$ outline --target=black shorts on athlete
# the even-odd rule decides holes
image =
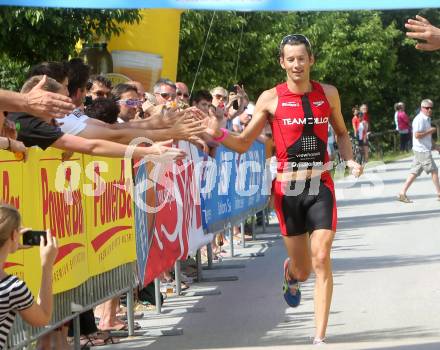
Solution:
[[[333,182],[330,176],[325,176],[317,180],[293,181],[289,182],[275,181],[274,196],[275,209],[279,220],[282,235],[287,236],[292,236],[301,235],[308,232],[311,233],[315,230],[324,229],[336,231],[337,221],[337,213]]]

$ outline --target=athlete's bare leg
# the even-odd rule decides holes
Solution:
[[[411,173],[408,177],[405,183],[401,192],[399,193],[402,195],[406,195],[406,193],[411,185],[413,183],[417,176],[416,175]]]
[[[283,236],[284,242],[286,247],[287,253],[290,259],[289,270],[290,277],[297,280],[302,282],[307,280],[311,272],[311,263],[310,244],[309,233],[295,236]]]
[[[334,238],[335,232],[330,230],[326,230],[315,230],[311,236],[311,245],[312,265],[316,276],[314,297],[315,311],[315,320],[316,330],[315,337],[321,339],[325,337],[329,314],[330,307],[332,299],[333,285],[332,265],[330,256],[332,244]]]

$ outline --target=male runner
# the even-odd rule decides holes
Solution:
[[[309,40],[304,35],[294,34],[284,37],[280,45],[279,58],[280,65],[287,72],[287,82],[263,92],[257,102],[252,120],[240,135],[236,135],[225,129],[220,129],[217,120],[211,117],[207,130],[215,139],[234,151],[245,152],[262,131],[267,121],[271,124],[276,150],[276,155],[278,163],[276,180],[274,184],[275,206],[288,256],[284,264],[284,297],[289,306],[295,307],[299,305],[301,294],[298,283],[308,280],[312,267],[316,275],[315,294],[315,318],[316,330],[314,344],[324,344],[325,335],[332,296],[333,284],[330,252],[335,233],[337,217],[333,182],[329,172],[329,157],[326,151],[328,135],[328,122],[332,125],[337,139],[338,147],[342,157],[355,176],[360,176],[363,168],[352,160],[352,150],[350,140],[342,117],[338,92],[334,86],[318,83],[310,80],[310,70],[314,60]]]

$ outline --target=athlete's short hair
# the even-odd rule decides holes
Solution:
[[[303,44],[305,46],[309,56],[310,57],[313,55],[311,47],[311,43],[307,37],[301,34],[289,34],[282,39],[279,48],[279,57],[282,58],[284,57],[284,49],[285,45],[299,45]]]

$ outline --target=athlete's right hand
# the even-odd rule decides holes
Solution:
[[[360,177],[363,172],[363,167],[359,164],[353,160],[350,160],[346,161],[346,165],[350,168],[352,175],[354,175],[356,177]]]
[[[211,107],[209,111],[209,115],[205,115],[204,124],[206,128],[206,133],[211,136],[215,138],[221,136],[222,132],[220,130],[220,122],[221,118],[219,118],[218,112],[218,108],[214,106]]]

